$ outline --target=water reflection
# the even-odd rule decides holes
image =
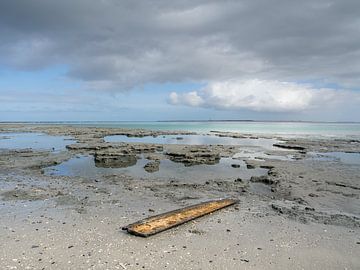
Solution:
[[[345,164],[354,165],[360,165],[360,153],[356,153],[336,152],[332,152],[320,153],[310,152],[309,154],[311,159],[315,160],[326,161],[337,161],[341,162]]]
[[[136,165],[137,161],[137,159],[136,155],[126,154],[119,154],[114,156],[98,155],[95,154],[94,161],[95,159],[95,165],[96,167],[109,168],[124,168]]]
[[[260,147],[272,150],[274,143],[278,143],[279,141],[275,139],[265,138],[242,138],[220,137],[213,135],[168,135],[153,137],[154,136],[134,137],[129,137],[125,135],[114,135],[110,136],[107,136],[103,139],[107,142],[126,142],[143,143],[166,144],[175,144],[198,145],[215,145],[219,144],[226,145],[234,145],[251,146]]]
[[[49,150],[58,151],[65,150],[66,145],[76,142],[68,136],[51,136],[46,134],[40,133],[0,133],[0,149],[23,149],[30,148],[36,150]]]
[[[126,168],[109,168],[97,167],[95,164],[94,157],[90,155],[80,155],[76,157],[57,165],[45,169],[45,174],[52,175],[75,176],[80,176],[90,178],[95,178],[102,175],[125,174],[138,178],[155,179],[162,179],[167,180],[172,179],[181,180],[184,182],[201,182],[210,179],[229,179],[233,180],[239,178],[245,180],[249,180],[253,176],[259,176],[267,174],[267,170],[261,168],[251,169],[247,169],[246,164],[241,160],[234,160],[230,158],[222,158],[218,164],[212,165],[198,165],[187,167],[180,163],[176,163],[169,160],[164,160],[160,161],[160,170],[152,173],[147,172],[143,167],[150,161],[141,157],[135,164]],[[241,167],[232,167],[233,164],[237,164]]]
[[[232,157],[242,159],[259,160],[263,160],[270,159],[287,161],[288,160],[292,160],[294,159],[294,155],[290,154],[286,155],[279,155],[269,154],[262,151],[248,149],[246,150],[241,150]]]

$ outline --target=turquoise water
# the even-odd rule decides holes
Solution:
[[[302,136],[349,137],[360,137],[360,123],[334,123],[300,122],[255,122],[251,121],[247,122],[223,121],[212,121],[210,122],[64,122],[50,123],[54,124],[96,127],[119,128],[138,128],[156,130],[181,130],[198,132],[203,133],[207,133],[211,131],[224,131],[257,134],[279,135],[298,136]]]

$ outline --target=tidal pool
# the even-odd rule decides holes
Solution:
[[[30,148],[36,150],[45,150],[60,151],[66,149],[66,145],[71,144],[76,142],[70,136],[51,136],[46,134],[40,133],[31,133],[0,133],[0,149],[23,149]]]
[[[281,160],[286,161],[293,160],[294,156],[295,155],[290,154],[286,155],[277,155],[265,153],[266,152],[250,149],[247,149],[243,150],[239,150],[239,152],[234,155],[233,158],[241,159],[260,160],[272,159],[277,160]]]
[[[241,138],[221,137],[213,135],[162,135],[155,137],[151,136],[137,137],[129,137],[125,135],[113,135],[109,136],[105,136],[104,139],[107,142],[126,142],[143,143],[166,144],[174,144],[197,145],[215,145],[219,144],[226,145],[233,145],[250,146],[259,147],[270,150],[275,149],[273,146],[274,143],[279,143],[279,141],[275,139],[267,138]]]
[[[345,164],[354,165],[360,165],[360,153],[356,153],[338,152],[331,152],[319,153],[311,152],[310,155],[312,160],[329,161],[338,161]]]
[[[123,174],[129,175],[138,178],[171,180],[182,180],[182,182],[192,182],[190,183],[202,182],[205,180],[220,180],[229,179],[234,180],[238,178],[245,180],[249,180],[253,176],[267,175],[267,169],[258,168],[254,169],[247,169],[245,162],[241,160],[235,160],[231,158],[222,158],[218,164],[212,165],[204,165],[184,166],[184,164],[171,161],[167,159],[161,161],[160,164],[159,171],[151,173],[144,170],[144,166],[150,161],[144,158],[139,158],[135,165],[124,168],[110,168],[96,167],[93,155],[79,155],[58,165],[46,168],[43,172],[48,175],[79,176],[89,178],[95,178],[106,175]],[[238,168],[233,168],[231,164],[237,164],[241,166]]]

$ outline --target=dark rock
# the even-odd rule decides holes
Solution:
[[[268,175],[271,176],[277,176],[278,174],[274,169],[270,169],[268,172]]]
[[[293,201],[294,201],[298,203],[303,205],[307,205],[308,204],[304,199],[299,197],[295,197],[294,199],[293,197]]]
[[[169,158],[171,161],[183,163],[185,166],[189,166],[202,164],[213,165],[219,163],[220,159],[220,153],[219,151],[215,151],[208,147],[205,147],[193,146],[191,147],[187,147],[180,150],[174,151],[170,151],[166,152],[166,155],[170,157]]]
[[[160,162],[158,161],[150,161],[152,162],[148,162],[144,167],[145,171],[148,171],[146,172],[151,173],[159,171]]]
[[[269,170],[274,168],[274,166],[270,165],[260,165],[260,168],[269,169]]]
[[[95,154],[94,158],[95,160],[95,166],[97,167],[110,168],[123,168],[135,165],[137,163],[137,159],[135,155],[125,154]]]
[[[266,176],[252,176],[250,180],[252,182],[256,182],[263,183],[269,185],[275,184],[275,182],[271,179],[270,179]]]
[[[304,150],[307,148],[298,145],[288,144],[279,144],[277,143],[272,145],[275,147],[287,149],[298,150]]]
[[[193,230],[188,230],[188,232],[193,234],[202,235],[206,232],[205,231],[196,229],[191,229]]]

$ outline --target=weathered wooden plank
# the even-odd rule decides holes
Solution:
[[[210,201],[194,205],[180,209],[168,212],[158,215],[150,217],[132,224],[126,226],[121,229],[125,230],[131,234],[143,237],[147,237],[166,230],[200,217],[206,215],[215,211],[232,205],[238,202],[237,200],[227,199],[218,200]]]

